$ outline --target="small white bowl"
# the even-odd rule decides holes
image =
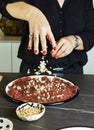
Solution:
[[[13,130],[13,125],[12,121],[6,118],[0,117],[0,130]]]
[[[26,102],[28,103],[24,103],[17,107],[16,112],[17,116],[21,119],[25,121],[33,121],[37,120],[43,116],[45,112],[45,106],[41,104],[33,102]]]

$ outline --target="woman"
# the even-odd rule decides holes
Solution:
[[[94,15],[93,4],[92,0],[20,0],[14,0],[16,1],[8,0],[2,0],[0,5],[1,13],[7,17],[9,18],[13,18],[20,19],[24,21],[22,38],[18,53],[18,57],[22,59],[21,67],[20,68],[20,72],[25,73],[29,70],[29,71],[34,73],[34,70],[37,69],[44,54],[44,59],[46,63],[48,69],[51,69],[52,72],[57,74],[58,73],[75,73],[79,74],[79,73],[83,74],[83,67],[87,62],[88,61],[86,52],[90,50],[93,47],[94,43]]]

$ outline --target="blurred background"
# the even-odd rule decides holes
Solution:
[[[11,35],[16,36],[21,36],[22,32],[22,21],[18,20],[11,20],[1,15],[0,16],[0,27],[1,31],[5,34],[3,35],[10,35],[13,36]]]

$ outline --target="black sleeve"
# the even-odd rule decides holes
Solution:
[[[86,51],[90,50],[94,45],[94,10],[92,0],[84,0],[87,1],[85,7],[86,11],[85,9],[85,21],[86,21],[85,25],[86,23],[85,27],[85,31],[79,34],[78,35],[82,38],[85,50]]]
[[[9,3],[19,2],[22,1],[28,3],[29,3],[29,0],[0,0],[0,13],[4,16],[10,19],[16,19],[14,18],[8,13],[6,9],[6,5]]]

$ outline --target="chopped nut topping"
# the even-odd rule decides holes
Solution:
[[[41,108],[35,107],[28,107],[24,108],[21,108],[19,111],[19,115],[25,117],[26,117],[38,114],[42,112]]]

